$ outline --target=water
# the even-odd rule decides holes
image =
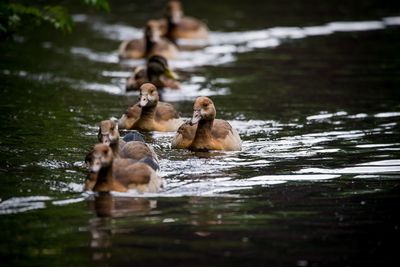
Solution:
[[[147,134],[146,138],[155,148],[161,159],[161,172],[167,183],[166,189],[158,194],[140,195],[133,192],[99,196],[81,192],[86,171],[83,165],[84,156],[96,140],[97,123],[102,119],[120,116],[127,106],[136,101],[136,94],[124,94],[124,81],[133,65],[143,62],[118,62],[116,50],[121,39],[141,36],[141,28],[147,19],[161,15],[162,2],[152,0],[138,6],[121,0],[112,3],[112,14],[85,13],[78,7],[70,6],[77,26],[71,35],[56,34],[50,29],[21,32],[14,41],[0,43],[1,110],[0,213],[2,233],[0,255],[5,266],[71,266],[100,265],[131,266],[135,264],[197,266],[203,265],[228,266],[344,266],[387,265],[397,259],[395,243],[399,236],[398,210],[400,170],[400,142],[399,135],[400,101],[399,84],[400,11],[398,2],[359,1],[346,5],[337,1],[308,3],[260,2],[218,1],[211,9],[207,1],[191,1],[185,5],[188,13],[206,19],[212,30],[209,47],[183,54],[171,63],[184,80],[182,92],[167,91],[163,97],[174,104],[184,117],[190,117],[193,98],[199,95],[208,95],[214,100],[219,118],[227,119],[239,132],[243,141],[243,150],[239,152],[194,153],[170,148],[171,133]]]

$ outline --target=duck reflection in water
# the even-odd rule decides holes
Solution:
[[[122,197],[115,197],[108,193],[99,193],[93,200],[89,202],[89,208],[94,211],[97,217],[121,217],[129,215],[141,215],[146,214],[153,209],[157,207],[157,200],[150,200],[146,198]]]
[[[114,235],[122,234],[125,230],[121,228],[117,228],[113,223],[113,219],[131,216],[139,216],[148,214],[157,207],[157,201],[144,198],[122,197],[115,197],[108,193],[100,193],[92,199],[88,201],[88,207],[90,211],[93,211],[96,216],[89,220],[89,228],[91,235],[91,239],[90,246],[93,250],[92,259],[94,261],[102,261],[110,259],[112,256],[111,250],[113,246],[112,241]]]

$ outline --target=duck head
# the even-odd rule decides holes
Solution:
[[[151,107],[156,106],[159,100],[159,95],[157,89],[153,84],[149,83],[144,83],[140,88],[139,102],[139,106],[143,108],[146,107]]]
[[[159,55],[155,55],[151,57],[150,57],[147,64],[147,75],[150,82],[158,80],[162,76],[164,76],[170,79],[172,79],[176,80],[180,77],[169,68],[167,59],[164,57]]]
[[[98,138],[99,142],[104,143],[102,144],[109,145],[118,142],[120,137],[118,129],[118,124],[115,122],[111,120],[104,120],[100,122],[99,127]]]
[[[172,0],[168,2],[166,10],[166,17],[170,23],[174,24],[178,24],[181,20],[184,14],[183,13],[182,5],[181,5],[180,1],[176,0]]]
[[[145,28],[145,36],[146,40],[150,42],[155,43],[159,42],[161,38],[161,31],[159,22],[158,22],[155,20],[149,20]]]
[[[196,124],[200,121],[213,121],[216,116],[216,110],[214,105],[211,99],[207,97],[198,97],[195,101],[193,107],[193,114],[191,122],[190,125]]]
[[[113,162],[113,155],[112,150],[108,145],[102,144],[96,144],[93,148],[91,152],[87,155],[85,160],[88,166],[91,173],[98,173],[100,170],[102,168],[111,166]]]

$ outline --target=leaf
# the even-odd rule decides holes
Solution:
[[[50,22],[56,29],[60,29],[67,32],[71,32],[73,23],[72,18],[66,9],[60,6],[45,6],[44,8],[44,12],[45,16],[44,19]]]
[[[28,24],[32,22],[39,26],[44,22],[48,23],[56,29],[66,32],[72,32],[73,21],[71,16],[69,15],[68,10],[60,5],[51,5],[44,6],[40,4],[36,3],[35,6],[28,6],[23,4],[4,2],[0,0],[0,37],[9,35],[16,31],[20,26]],[[111,9],[107,0],[81,0],[86,4],[102,10],[108,11]]]
[[[101,9],[105,11],[110,11],[110,7],[108,1],[106,0],[84,0],[85,3],[89,5],[91,5],[99,9]]]

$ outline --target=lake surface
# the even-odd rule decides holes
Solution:
[[[184,117],[190,117],[193,100],[200,95],[211,96],[217,108],[217,117],[228,120],[239,132],[243,142],[243,150],[239,152],[194,153],[169,148],[173,133],[146,134],[146,140],[154,146],[161,159],[161,174],[166,180],[166,189],[159,194],[141,195],[133,193],[95,196],[81,191],[85,176],[84,157],[96,140],[97,124],[100,120],[120,116],[129,105],[135,103],[137,95],[124,93],[124,82],[132,67],[143,61],[118,61],[116,50],[122,39],[140,37],[143,25],[148,19],[161,16],[164,2],[151,0],[139,5],[120,0],[111,2],[112,12],[108,14],[85,10],[77,6],[70,7],[75,23],[73,34],[62,34],[45,27],[25,30],[12,40],[0,43],[0,123],[2,137],[0,141],[0,226],[1,230],[0,255],[2,266],[259,266],[391,266],[398,259],[400,182],[400,3],[387,1],[327,1],[308,1],[304,3],[289,1],[216,1],[212,3],[198,0],[184,2],[186,13],[204,19],[211,29],[209,46],[200,50],[182,53],[178,59],[170,62],[184,80],[182,92],[165,91],[164,100],[173,103]]]

